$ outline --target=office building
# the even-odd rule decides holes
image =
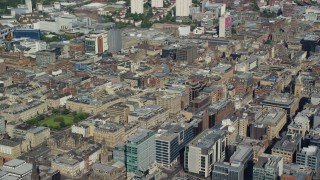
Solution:
[[[125,128],[123,125],[113,122],[109,121],[105,121],[105,122],[100,124],[99,126],[95,127],[93,135],[94,139],[94,140],[102,142],[104,141],[107,145],[109,147],[113,147],[120,142],[124,140],[123,139],[125,135]]]
[[[17,157],[21,155],[21,144],[19,142],[12,140],[14,139],[10,140],[6,139],[2,139],[1,141],[0,139],[0,157],[7,159],[12,159]]]
[[[285,17],[289,17],[295,14],[294,12],[295,12],[294,4],[289,2],[287,2],[283,4],[283,10],[282,10],[284,18]]]
[[[17,29],[13,31],[14,38],[28,38],[32,39],[41,40],[41,35],[40,30],[32,29]]]
[[[155,162],[156,153],[155,142],[155,135],[154,131],[146,129],[138,129],[136,133],[128,138],[126,145],[126,160],[127,172],[145,172],[151,164]]]
[[[152,0],[151,3],[151,7],[156,8],[162,8],[163,6],[163,0]]]
[[[231,36],[232,20],[231,16],[227,14],[222,15],[219,19],[219,37],[222,38],[230,37]]]
[[[46,140],[50,138],[50,128],[41,126],[37,126],[39,127],[32,128],[28,130],[25,136],[26,140],[27,140],[31,147],[35,147],[45,142],[46,142]]]
[[[144,12],[144,0],[130,0],[131,12],[133,14],[143,14]]]
[[[290,163],[288,164],[284,164],[283,170],[283,174],[282,174],[280,179],[283,180],[312,180],[310,179],[319,180],[315,177],[313,169],[307,166]]]
[[[269,140],[271,140],[274,138],[279,137],[279,133],[284,126],[287,121],[287,114],[285,110],[277,108],[264,108],[262,113],[252,124],[250,128],[250,137],[255,139],[259,139],[263,137],[262,136],[266,135]]]
[[[112,53],[118,52],[121,51],[122,47],[122,30],[118,29],[112,29],[108,31],[108,51]]]
[[[124,164],[119,162],[113,163],[115,164],[110,165],[99,163],[97,163],[93,164],[92,168],[92,172],[89,177],[89,180],[124,180],[126,179],[126,175],[125,168]]]
[[[16,107],[11,107],[5,110],[2,114],[5,119],[9,122],[10,121],[14,121],[19,120],[26,121],[36,117],[40,114],[42,114],[48,110],[47,103],[44,103],[40,101],[34,101],[25,105],[21,105]]]
[[[253,149],[253,160],[257,160],[260,155],[264,153],[267,147],[266,142],[262,140],[258,140],[247,137],[248,138],[243,139],[241,143],[240,144],[240,145],[244,145],[251,146]]]
[[[117,115],[120,117],[119,122],[122,123],[127,123],[128,121],[128,115],[130,111],[129,106],[128,106],[124,103],[117,103],[113,105],[108,108],[108,112],[112,114]]]
[[[82,158],[62,157],[57,157],[57,158],[51,161],[51,166],[52,168],[60,171],[60,173],[66,176],[71,177],[75,177],[77,176],[84,170],[85,166],[85,162]]]
[[[40,52],[36,52],[36,61],[39,66],[44,66],[55,62],[56,60],[56,56],[54,52],[48,51],[38,51]]]
[[[97,54],[102,53],[107,50],[108,50],[108,33],[105,31],[98,31],[90,34],[85,37],[85,48],[86,52],[96,53]]]
[[[225,158],[227,139],[225,131],[218,130],[212,129],[207,129],[196,137],[186,146],[185,151],[185,157],[184,164],[185,170],[191,173],[194,173],[206,178],[210,176],[212,169],[213,164],[218,161],[222,160],[222,162]]]
[[[186,144],[190,142],[192,140],[193,136],[193,128],[192,124],[186,123],[173,123],[169,124],[166,124],[160,127],[158,131],[155,136],[156,146],[156,162],[161,165],[169,167],[174,163],[177,162],[177,159],[180,155],[181,151],[184,150]]]
[[[173,95],[168,95],[158,96],[156,100],[156,104],[165,108],[169,110],[170,113],[174,114],[179,112],[180,110],[181,112],[181,98],[180,96],[176,94],[171,94]]]
[[[284,160],[285,162],[290,163],[294,163],[295,161],[295,154],[301,150],[302,136],[299,134],[294,134],[290,135],[286,134],[280,141],[277,141],[277,142],[272,149],[272,155],[276,155],[281,156]]]
[[[197,47],[195,46],[184,46],[179,48],[178,47],[176,54],[176,60],[179,61],[183,61],[188,63],[192,63],[193,62],[198,58],[198,54]]]
[[[176,0],[176,16],[179,17],[186,17],[190,15],[190,9],[189,9],[192,4],[192,0]]]
[[[123,143],[119,143],[121,144],[117,144],[113,149],[112,152],[112,156],[114,161],[119,161],[125,164],[126,162],[126,155],[125,151],[126,147],[126,144]]]
[[[315,146],[308,146],[310,147],[305,147],[300,151],[297,153],[296,158],[296,164],[307,166],[308,166],[314,170],[318,170],[316,169],[320,168],[320,151],[319,147]]]
[[[252,174],[253,158],[253,149],[251,146],[245,145],[238,145],[237,147],[236,145],[236,150],[230,158],[229,160],[231,164],[241,164],[245,165],[243,167],[246,175],[250,175]]]
[[[240,163],[235,163],[220,162],[216,162],[213,167],[212,176],[212,180],[244,180],[244,165]],[[246,175],[245,177],[247,177]]]
[[[32,11],[32,0],[25,0],[25,4],[30,14]]]
[[[258,157],[258,161],[255,164],[253,168],[253,179],[256,180],[277,180],[283,173],[283,168],[284,164],[283,162],[283,158],[279,156],[276,156],[268,154],[262,154],[262,155]]]
[[[2,172],[5,172],[9,174],[9,177],[4,177],[4,179],[28,179],[28,175],[30,178],[30,176],[32,172],[32,164],[28,163],[25,162],[25,161],[18,159],[14,159],[2,164],[4,165],[0,168]]]
[[[294,116],[299,107],[300,98],[292,96],[291,94],[285,93],[270,93],[270,95],[262,100],[261,103],[264,107],[274,107],[281,108],[287,111],[287,116],[290,117]]]
[[[157,105],[151,104],[153,105],[147,105],[135,110],[135,111],[129,113],[128,118],[128,122],[131,123],[139,123],[142,128],[152,128],[160,125],[168,119],[169,115],[169,110]]]
[[[80,95],[69,98],[66,102],[66,107],[71,110],[74,111],[82,111],[87,113],[96,114],[102,111],[106,111],[108,108],[114,104],[118,103],[122,101],[119,97],[112,95],[104,95],[97,97],[93,96],[90,94],[80,94]]]

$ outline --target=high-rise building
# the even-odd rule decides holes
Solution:
[[[25,2],[26,8],[27,8],[29,13],[32,13],[32,1],[30,0],[25,0]]]
[[[151,2],[151,6],[157,8],[163,7],[163,0],[152,0]]]
[[[126,161],[127,171],[130,172],[135,172],[140,171],[145,172],[148,168],[148,166],[155,162],[156,153],[155,142],[155,135],[154,131],[146,129],[138,129],[136,133],[128,138],[128,140],[126,144]]]
[[[234,163],[220,162],[216,162],[213,167],[212,176],[212,180],[224,180],[222,179],[231,180],[243,180],[244,178],[244,165],[240,163],[232,164]]]
[[[0,134],[4,134],[6,131],[5,120],[1,115],[0,117]]]
[[[144,10],[144,0],[132,0],[130,1],[131,5],[131,13],[133,14],[137,13],[138,14],[143,14]]]
[[[216,162],[222,160],[222,162],[225,158],[227,139],[225,131],[213,129],[207,129],[196,137],[186,146],[185,151],[185,157],[184,166],[186,171],[197,174],[201,176],[206,178],[210,176],[212,169],[212,165]]]
[[[230,15],[226,14],[225,14],[219,18],[219,37],[222,38],[230,37],[231,35],[232,19]]]
[[[119,29],[111,29],[110,31],[109,29],[108,36],[108,51],[114,53],[114,52],[118,52],[121,51],[122,47],[122,31]]]
[[[190,15],[190,9],[189,9],[192,4],[192,0],[176,0],[176,16],[181,17],[185,17]]]
[[[168,167],[172,165],[176,161],[179,156],[181,151],[185,148],[185,145],[191,141],[193,137],[193,128],[192,124],[186,123],[174,123],[170,124],[166,124],[160,127],[157,134],[155,139],[156,143],[156,161],[157,163]]]
[[[319,147],[315,146],[310,146],[308,147],[304,147],[301,151],[297,153],[296,159],[296,163],[300,165],[303,165],[311,167],[313,170],[317,170],[320,166],[320,151]]]
[[[283,158],[279,156],[276,156],[268,154],[262,154],[262,155],[258,157],[258,161],[255,164],[253,168],[253,179],[256,180],[277,180],[279,176],[281,176],[283,173]]]
[[[178,49],[177,48],[176,56],[176,60],[179,61],[185,61],[189,63],[191,63],[195,61],[198,57],[198,54],[197,47],[193,46],[185,46],[183,47],[182,47]]]

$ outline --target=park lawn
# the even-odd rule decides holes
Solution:
[[[64,118],[64,123],[65,121],[66,126],[70,126],[70,125],[74,124],[73,119],[74,119],[72,115],[65,115],[61,114],[58,114],[51,116],[48,118],[42,121],[41,121],[40,125],[44,125],[50,128],[55,129],[60,129],[61,127],[60,128],[60,124],[59,122],[55,122],[54,119],[58,117],[60,117]]]

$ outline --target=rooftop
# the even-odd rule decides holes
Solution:
[[[218,141],[219,139],[224,137],[225,136],[225,132],[223,131],[212,129],[207,129],[193,139],[188,145],[190,146],[194,146],[202,149],[203,148],[207,149],[214,145],[214,143]]]
[[[281,140],[277,142],[273,148],[278,149],[279,149],[292,152],[296,150],[297,150],[297,146],[300,142],[301,144],[302,135],[298,134],[295,134],[289,135],[288,134],[284,136]]]
[[[133,135],[132,135],[127,139],[129,144],[139,144],[154,134],[154,131],[148,129],[144,129],[140,128],[141,129],[138,129],[136,133]]]

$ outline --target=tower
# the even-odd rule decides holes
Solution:
[[[109,29],[108,36],[108,51],[112,53],[121,51],[122,47],[122,31],[119,29],[111,29],[110,31]]]
[[[40,180],[38,169],[36,165],[35,159],[33,157],[32,162],[32,167],[31,180]]]
[[[28,9],[28,12],[31,13],[32,13],[32,1],[30,0],[25,0],[25,5]]]
[[[151,6],[156,8],[160,8],[163,7],[163,0],[152,0],[151,2]]]
[[[108,164],[112,159],[112,155],[109,151],[105,140],[103,140],[102,143],[102,145],[100,157],[100,162],[103,164]]]
[[[144,0],[130,0],[131,12],[133,14],[137,13],[138,14],[143,14],[144,10]]]
[[[192,0],[176,0],[176,16],[181,17],[185,17],[190,15],[190,9],[189,9],[192,4]]]
[[[231,36],[231,32],[232,22],[231,16],[227,15],[229,14],[225,14],[219,18],[219,37],[222,38],[230,37]]]
[[[301,95],[302,84],[301,77],[301,76],[300,73],[296,79],[294,90],[294,95],[300,97]]]

